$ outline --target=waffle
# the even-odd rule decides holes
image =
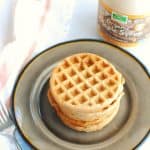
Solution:
[[[106,125],[112,121],[112,120],[116,115],[119,109],[119,104],[118,106],[112,114],[106,118],[99,122],[94,124],[86,125],[81,126],[75,125],[69,122],[68,119],[64,118],[64,117],[63,115],[59,115],[61,119],[64,123],[66,125],[69,127],[78,131],[91,132],[99,130],[106,126]]]
[[[50,86],[49,91],[54,99],[52,103],[50,99],[50,103],[55,105],[53,105],[56,110],[58,115],[64,122],[68,122],[68,124],[72,124],[72,122],[76,122],[77,126],[81,124],[83,128],[89,125],[91,126],[90,122],[93,124],[99,124],[100,120],[105,120],[109,120],[110,116],[116,112],[116,107],[118,107],[122,96],[123,90],[123,85],[125,81],[122,75],[116,69],[112,64],[105,59],[97,55],[90,53],[80,53],[68,57],[58,63],[58,65],[53,69],[50,80],[49,84]],[[110,122],[106,121],[104,122]]]
[[[114,118],[118,111],[119,107],[119,101],[114,101],[117,102],[113,104],[115,104],[113,108],[109,113],[109,114],[106,115],[102,117],[97,117],[99,118],[91,121],[76,120],[69,117],[67,116],[69,115],[64,114],[58,106],[53,97],[52,96],[50,91],[48,91],[48,98],[50,103],[55,109],[57,114],[64,124],[75,130],[89,132],[99,130],[101,129],[110,122]]]
[[[120,98],[118,98],[115,100],[109,105],[105,107],[101,110],[101,112],[86,113],[86,116],[84,112],[78,112],[74,113],[76,112],[73,113],[73,111],[69,113],[67,112],[69,111],[62,111],[66,114],[68,114],[68,116],[72,118],[77,120],[90,121],[94,120],[98,118],[104,117],[109,113],[111,113],[114,109],[115,106],[120,102]]]

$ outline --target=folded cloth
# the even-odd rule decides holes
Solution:
[[[17,0],[15,4],[14,10],[13,27],[14,40],[6,45],[0,52],[0,100],[4,102],[9,110],[10,108],[11,96],[14,85],[18,75],[20,71],[26,64],[30,59],[43,50],[52,45],[56,43],[64,40],[68,33],[69,29],[69,21],[72,16],[74,4],[74,0],[62,0],[64,1],[56,0],[46,0],[42,1],[36,0],[27,0],[23,1],[21,0]],[[0,140],[5,143],[9,140]],[[3,45],[2,41],[0,41],[1,45]],[[21,139],[21,143],[25,143],[22,141]],[[27,150],[27,145],[25,149]],[[9,133],[9,129],[8,131],[7,133]]]
[[[25,66],[28,61],[38,53],[50,46],[65,39],[68,33],[69,29],[69,21],[72,15],[74,4],[74,0],[62,0],[64,1],[56,0],[45,0],[41,1],[37,0],[28,0],[24,1],[20,0],[17,0],[16,6],[14,9],[14,17],[13,19],[14,25],[12,25],[14,28],[14,32],[15,40],[5,46],[3,50],[0,51],[0,100],[4,102],[9,110],[11,106],[11,96],[14,85],[18,75],[21,69]],[[15,149],[14,140],[11,135],[7,138],[1,135],[1,145],[5,146],[5,149]],[[17,130],[14,133],[16,139],[22,150],[30,150],[31,148],[23,139]],[[14,131],[11,126],[4,132],[9,135]],[[4,45],[2,41],[0,41],[1,44]]]
[[[15,142],[16,142],[14,138],[10,136],[2,135],[0,135],[0,140],[1,138],[0,142],[1,148],[5,150],[17,150]]]
[[[23,66],[34,56],[46,48],[58,42],[63,41],[68,33],[69,22],[68,22],[72,15],[74,3],[74,0],[65,0],[61,1],[57,0],[44,0],[46,1],[30,0],[23,1],[21,0],[17,0],[16,6],[14,10],[14,31],[15,40],[12,42],[7,44],[1,52],[0,55],[0,94],[1,100],[5,102],[8,108],[10,107],[10,100],[13,87],[18,74]]]

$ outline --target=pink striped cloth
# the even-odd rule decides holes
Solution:
[[[0,100],[5,102],[5,103],[9,109],[10,103],[11,95],[14,83],[22,67],[35,55],[44,49],[51,45],[63,40],[66,36],[68,32],[69,20],[72,15],[74,3],[74,0],[62,0],[64,1],[56,0],[46,0],[42,1],[36,0],[28,0],[24,1],[20,0],[17,0],[16,6],[14,9],[14,30],[15,40],[10,43],[8,43],[0,53]]]

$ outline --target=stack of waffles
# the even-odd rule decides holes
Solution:
[[[79,53],[68,57],[58,63],[58,64],[53,70],[50,79],[48,93],[48,98],[50,103],[56,111],[57,114],[64,124],[73,129],[79,131],[83,131],[87,132],[99,130],[108,124],[116,115],[119,109],[120,103],[121,98],[123,94],[123,85],[125,81],[121,73],[117,71],[115,67],[109,62],[105,59],[95,54],[89,53]]]

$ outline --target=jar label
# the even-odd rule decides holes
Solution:
[[[103,1],[100,0],[99,10],[98,23],[100,28],[100,32],[104,35],[111,39],[120,43],[127,43],[125,44],[132,43],[136,43],[141,40],[150,36],[150,16],[141,16],[126,14],[122,12],[117,12],[116,7],[115,10],[106,5]]]
[[[115,12],[112,12],[111,18],[116,21],[120,23],[127,24],[128,20],[128,16],[122,15]]]

